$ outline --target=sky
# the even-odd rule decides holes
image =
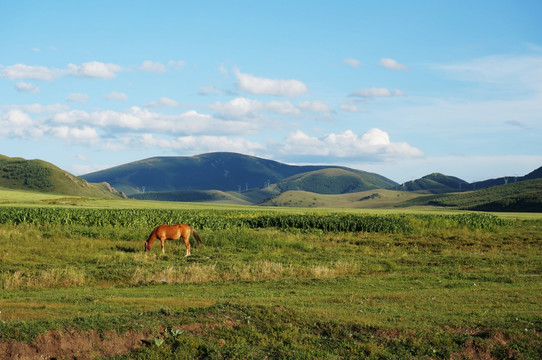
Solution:
[[[209,152],[230,151],[293,164],[339,165],[380,174],[400,183],[438,172],[471,182],[504,176],[522,176],[542,166],[542,4],[541,0],[413,1],[136,1],[0,1],[0,155],[46,160],[76,176],[155,156],[191,156]]]

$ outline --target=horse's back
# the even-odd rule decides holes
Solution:
[[[159,238],[172,239],[177,239],[181,236],[182,230],[180,224],[174,225],[168,225],[164,224],[159,226],[155,229],[156,234]]]

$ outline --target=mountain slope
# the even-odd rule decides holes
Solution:
[[[356,208],[360,209],[393,208],[400,206],[404,202],[424,196],[413,192],[378,189],[360,192],[339,194],[320,194],[303,191],[293,190],[285,192],[262,203],[263,206],[309,207],[340,208]]]
[[[278,182],[291,176],[307,172],[331,168],[346,169],[334,166],[297,166],[285,164],[271,160],[234,153],[220,152],[187,157],[155,157],[88,174],[82,176],[86,181],[97,182],[106,181],[119,190],[129,195],[151,191],[206,190],[237,191],[264,187]],[[368,177],[379,177],[381,182],[395,185],[394,181],[369,173],[362,173]]]
[[[489,187],[509,184],[517,182],[542,178],[542,167],[537,169],[524,176],[510,176],[493,179],[486,180],[472,183],[472,190],[489,188]]]
[[[521,178],[521,180],[531,180],[535,179],[542,178],[542,167],[539,168],[526,175]]]
[[[415,191],[421,191],[436,194],[440,193],[457,192],[464,191],[472,188],[469,183],[459,178],[438,173],[433,173],[416,180],[406,182],[396,188],[396,190]]]
[[[438,206],[455,207],[460,209],[484,211],[528,212],[542,212],[542,179],[535,179],[516,182],[468,192],[451,194],[434,195],[426,197],[424,204]],[[419,201],[424,199],[420,197],[407,205],[422,205]]]
[[[11,189],[24,190],[29,190],[47,193],[52,193],[77,196],[108,198],[117,198],[122,196],[108,184],[103,183],[99,184],[92,184],[69,173],[47,162],[40,160],[27,160],[20,158],[11,158],[6,156],[0,155],[0,187]]]
[[[299,190],[321,194],[339,194],[359,192],[372,189],[383,188],[388,188],[395,185],[395,183],[379,175],[360,171],[341,168],[329,168],[327,169],[317,170],[295,175],[277,183],[277,188],[282,192],[293,190]]]

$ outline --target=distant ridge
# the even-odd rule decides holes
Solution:
[[[536,179],[520,181],[464,193],[450,194],[441,195],[431,200],[428,204],[440,206],[453,207],[467,210],[486,211],[528,212],[542,212],[542,178],[534,178]]]
[[[459,178],[438,173],[433,173],[416,180],[406,182],[396,188],[396,190],[411,191],[419,191],[437,194],[441,193],[458,192],[469,190],[471,189],[471,185],[467,182]]]
[[[542,167],[537,169],[524,176],[509,176],[469,183],[459,178],[452,176],[444,175],[440,173],[433,173],[418,179],[406,182],[394,188],[395,190],[412,191],[423,193],[441,194],[444,193],[461,192],[477,190],[524,181],[542,178]]]
[[[331,173],[313,173],[310,177],[320,176],[320,180],[327,179],[327,185],[311,185],[309,181],[302,181],[298,179],[284,180],[297,175],[323,170],[336,169],[341,171],[341,176],[347,175],[355,183],[349,184],[351,192],[398,185],[395,182],[379,175],[336,166],[311,165],[305,166],[290,165],[257,157],[228,152],[217,152],[187,157],[154,157],[122,165],[81,176],[85,180],[92,182],[107,182],[128,195],[140,194],[144,192],[166,192],[194,190],[246,191],[250,189],[265,188],[272,184],[280,183],[285,189],[291,186],[301,186],[303,190],[314,191],[330,191],[334,193],[342,193],[349,190],[345,188],[329,190],[335,184],[330,179]]]
[[[0,154],[0,187],[19,190],[25,190],[66,195],[89,197],[110,198],[119,198],[123,196],[107,183],[93,184],[79,178],[43,160],[26,160],[22,158],[11,158]]]
[[[524,176],[509,176],[486,180],[472,183],[470,189],[475,190],[483,189],[495,186],[504,185],[514,183],[520,181],[532,180],[535,179],[542,178],[542,166]]]
[[[301,190],[321,194],[339,194],[352,193],[381,188],[382,189],[396,185],[396,183],[382,176],[375,174],[362,171],[343,168],[328,168],[324,169],[306,172],[292,176],[281,181],[277,184],[277,188],[282,192],[293,190]]]

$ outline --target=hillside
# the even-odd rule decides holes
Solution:
[[[112,198],[118,198],[122,196],[108,184],[104,183],[95,184],[90,183],[71,174],[47,162],[40,160],[27,160],[20,158],[11,158],[6,156],[0,155],[0,187],[11,189],[37,191],[37,192],[89,197]]]
[[[342,168],[329,168],[327,169],[317,170],[295,175],[281,181],[277,184],[277,188],[282,192],[293,190],[299,190],[321,194],[336,194],[353,193],[372,189],[385,188],[396,185],[394,182],[379,175],[360,171]]]
[[[318,194],[305,191],[294,190],[285,192],[260,204],[266,206],[310,207],[335,208],[348,208],[367,209],[390,208],[399,207],[405,202],[420,197],[420,195],[412,192],[388,190],[379,189],[377,190],[371,190],[353,193],[337,194]]]
[[[188,157],[155,157],[80,176],[86,180],[92,182],[108,182],[117,189],[131,195],[146,192],[168,192],[184,190],[218,190],[228,192],[244,192],[251,189],[264,188],[295,175],[326,169],[340,169],[344,172],[355,174],[356,181],[367,189],[378,187],[382,185],[393,186],[397,183],[378,175],[334,166],[299,166],[285,164],[271,160],[234,153],[222,152],[211,153]],[[332,182],[328,181],[327,185],[317,186],[311,185],[313,190],[328,191]],[[328,173],[324,178],[330,178]]]
[[[542,167],[537,169],[524,176],[510,176],[491,179],[470,183],[456,177],[444,175],[440,173],[435,173],[427,175],[419,179],[406,182],[398,186],[394,187],[394,189],[404,191],[413,191],[422,193],[439,194],[485,189],[491,187],[542,178]]]
[[[488,211],[527,212],[542,212],[542,179],[536,179],[532,180],[526,180],[469,192],[457,194],[451,194],[436,196],[426,203],[430,205],[453,207],[470,210]]]
[[[542,167],[539,168],[524,176],[512,176],[502,177],[494,179],[490,179],[482,181],[472,183],[470,187],[474,190],[479,189],[483,189],[495,186],[510,184],[512,183],[535,179],[542,178]]]
[[[433,173],[416,180],[406,182],[403,184],[395,188],[396,190],[411,191],[423,192],[436,194],[463,191],[471,189],[471,185],[467,182],[456,177],[444,175],[440,173]]]

